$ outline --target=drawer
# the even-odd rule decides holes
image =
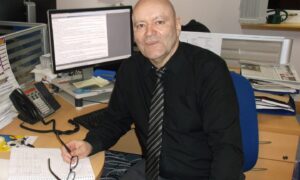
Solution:
[[[253,169],[245,173],[246,177],[246,180],[292,180],[293,173],[294,167],[294,163],[279,161],[264,159],[258,159],[257,163]]]
[[[268,132],[264,131],[260,131],[259,134],[259,157],[262,158],[268,159],[279,160],[290,162],[294,162],[296,158],[297,149],[298,145],[298,136],[294,135],[289,135],[285,134]]]

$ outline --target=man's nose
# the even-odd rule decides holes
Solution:
[[[148,25],[146,29],[146,35],[148,35],[148,36],[153,34],[155,30],[154,29],[152,25]]]

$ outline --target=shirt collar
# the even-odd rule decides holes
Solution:
[[[184,59],[184,55],[183,46],[181,42],[180,42],[178,47],[175,53],[174,54],[166,64],[165,66],[166,70],[166,73],[178,73],[181,67],[183,67]],[[144,76],[149,76],[149,73],[153,73],[155,69],[155,68],[147,58],[145,57],[140,53],[139,53],[137,58],[140,61]]]

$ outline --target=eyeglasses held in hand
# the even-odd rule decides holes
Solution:
[[[77,156],[72,156],[70,161],[69,172],[68,177],[67,175],[67,180],[74,180],[76,175],[76,174],[74,170],[77,166],[79,161],[79,157]],[[50,158],[48,158],[48,167],[50,172],[57,180],[61,180],[53,171],[51,168],[51,165]],[[55,133],[57,138],[61,144],[65,147],[69,154],[70,152],[71,154],[71,151],[62,140],[58,134],[59,133]]]

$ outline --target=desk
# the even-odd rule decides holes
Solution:
[[[294,167],[296,161],[296,157],[299,144],[300,129],[300,125],[297,121],[295,116],[279,116],[273,115],[259,114],[259,142],[260,140],[259,149],[259,154],[258,160],[254,168],[246,173],[247,180],[259,180],[270,179],[291,180],[292,178]]]
[[[70,104],[58,96],[55,96],[61,106],[55,113],[48,117],[47,117],[46,121],[52,119],[56,119],[57,129],[64,130],[73,129],[73,126],[66,122],[68,119],[90,112],[94,110],[102,108],[106,106],[102,104],[90,106],[91,107],[80,109],[82,110],[76,110],[75,107]],[[56,148],[61,147],[61,145],[58,141],[53,133],[45,133],[47,134],[37,133],[33,132],[22,129],[19,126],[21,121],[17,118],[7,126],[0,130],[0,134],[7,134],[26,135],[39,136],[34,144],[35,147]],[[100,174],[104,164],[104,152],[100,152],[90,157],[91,162],[95,176],[97,178]],[[65,142],[75,139],[83,139],[88,131],[84,128],[80,126],[80,131],[71,135],[61,135],[62,140]],[[31,127],[37,129],[47,129],[51,127],[45,127],[40,121],[32,126],[25,124]],[[9,153],[0,153],[0,159],[9,159]]]
[[[266,180],[270,179],[281,180],[291,180],[295,163],[298,146],[298,142],[300,135],[300,126],[297,121],[295,116],[280,116],[276,115],[258,114],[259,124],[259,151],[258,160],[254,168],[246,173],[246,180]],[[131,130],[120,139],[117,144],[110,149],[114,150],[141,154],[141,149],[139,145],[134,131]]]

